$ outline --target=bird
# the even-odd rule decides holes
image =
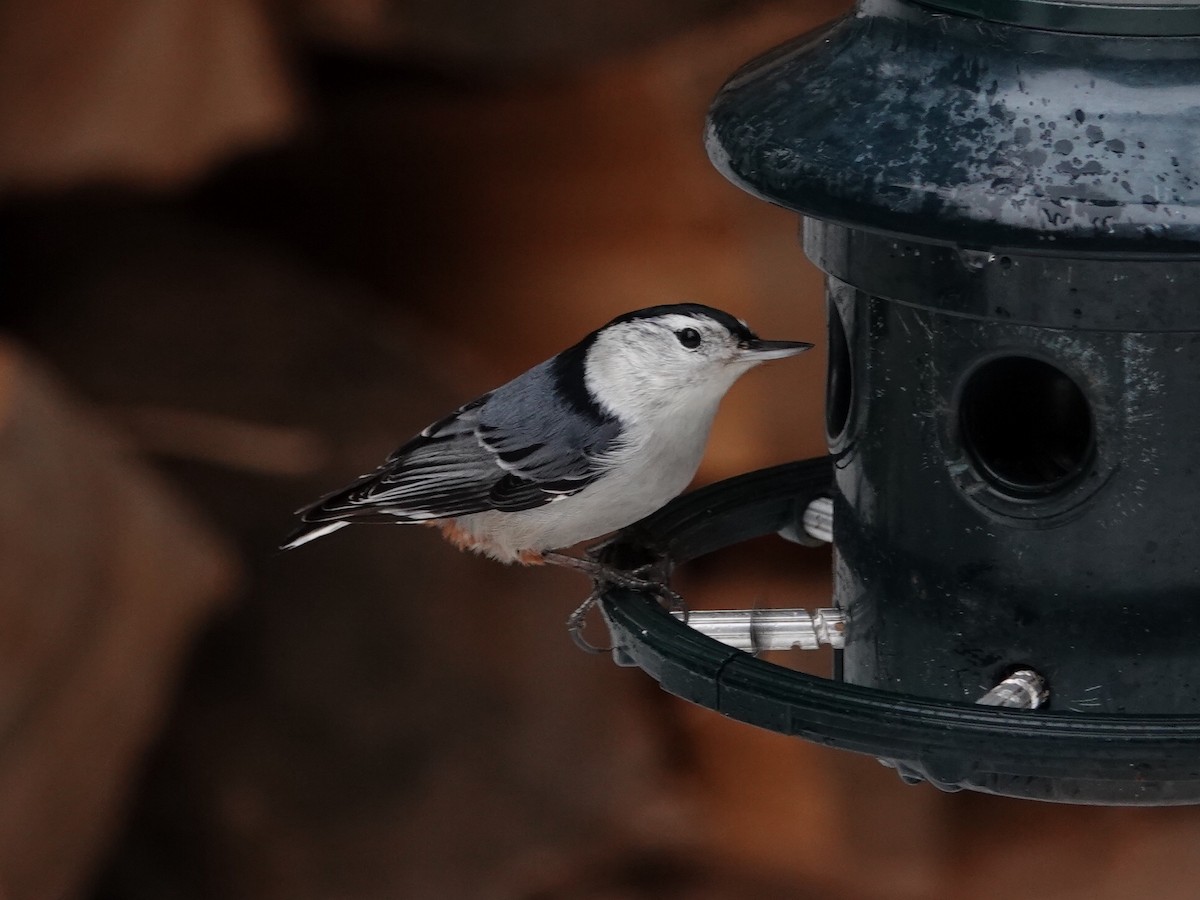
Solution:
[[[293,549],[355,523],[416,523],[438,528],[453,545],[506,563],[562,565],[629,587],[640,580],[561,551],[624,528],[660,508],[687,488],[699,466],[720,401],[740,376],[761,363],[802,353],[814,346],[808,342],[763,340],[734,315],[696,302],[652,306],[619,315],[562,352],[434,422],[396,450],[375,470],[297,512],[302,522],[281,547]]]

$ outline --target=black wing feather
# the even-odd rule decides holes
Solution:
[[[595,409],[581,410],[577,402],[546,402],[556,396],[553,359],[434,423],[390,455],[382,467],[301,511],[305,522],[316,523],[344,520],[418,521],[462,516],[492,510],[512,512],[535,508],[582,490],[604,471],[599,461],[611,449],[619,431],[618,422]]]

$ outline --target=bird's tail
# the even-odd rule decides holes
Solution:
[[[351,523],[345,519],[334,521],[303,524],[291,534],[281,546],[280,550],[291,550],[313,540],[331,533]]]

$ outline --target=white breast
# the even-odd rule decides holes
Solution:
[[[457,522],[481,541],[480,550],[501,561],[514,561],[521,551],[559,549],[612,532],[633,523],[655,511],[682,492],[691,481],[701,461],[716,408],[715,403],[710,410],[683,410],[662,422],[638,442],[627,445],[609,457],[607,473],[580,492],[535,509],[509,513],[492,511],[464,517]]]

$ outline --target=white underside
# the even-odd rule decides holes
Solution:
[[[522,551],[540,551],[564,548],[623,528],[658,510],[686,488],[694,476],[702,458],[716,405],[712,410],[655,428],[655,436],[638,447],[628,448],[612,459],[609,471],[580,492],[537,508],[518,512],[487,512],[461,517],[455,521],[480,541],[478,551],[503,562],[515,561]]]

